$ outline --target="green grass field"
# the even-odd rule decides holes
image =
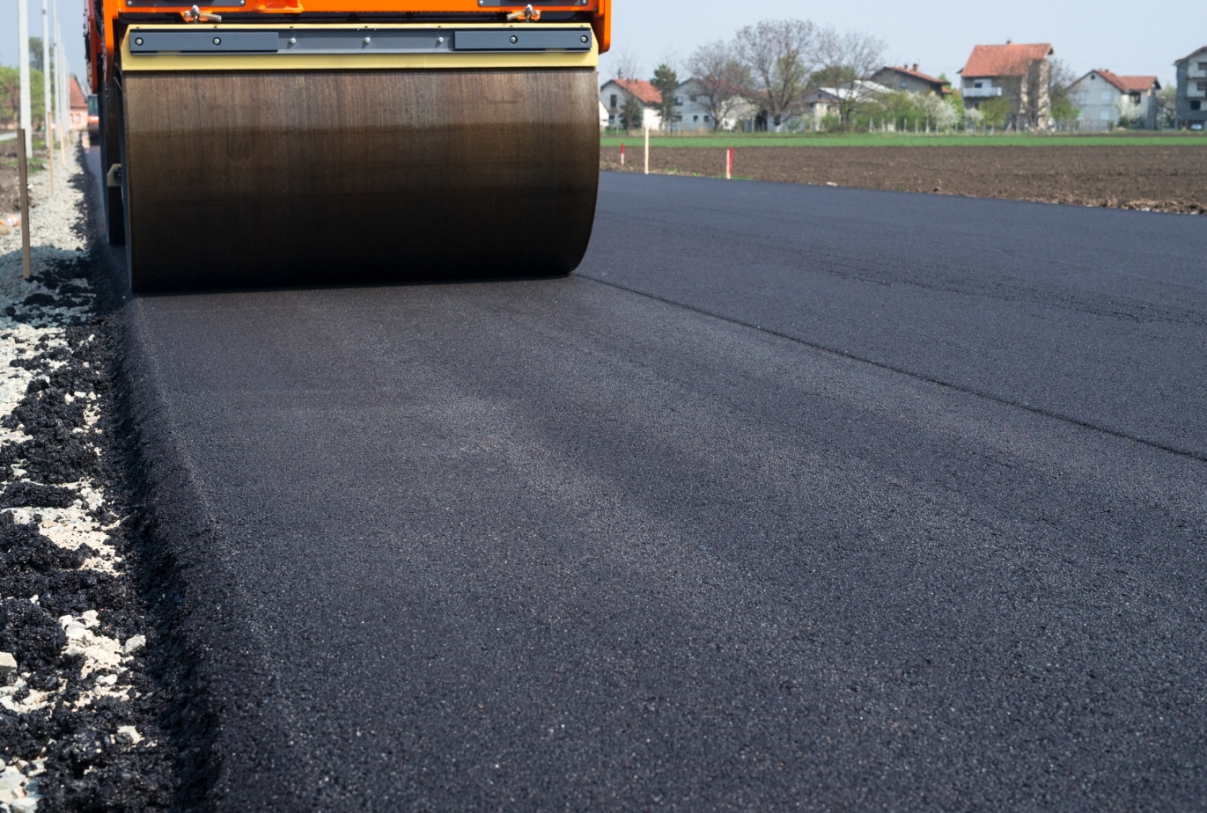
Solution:
[[[821,134],[730,133],[683,136],[674,136],[651,133],[651,147],[856,147],[1015,146],[1028,147],[1051,146],[1166,146],[1207,147],[1207,133],[1174,132],[1148,133],[1125,132],[1093,135],[1083,134],[945,134],[919,135],[900,133]],[[630,146],[640,145],[644,139],[640,133],[627,136],[608,133],[601,138],[601,147],[619,147],[622,142]]]

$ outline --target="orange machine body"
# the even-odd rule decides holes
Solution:
[[[220,15],[224,21],[233,23],[280,22],[284,20],[300,22],[423,22],[437,19],[495,21],[524,10],[530,4],[499,0],[242,0],[210,0],[199,5],[204,12]],[[113,76],[122,34],[127,25],[138,22],[183,22],[194,3],[165,3],[160,0],[88,0],[85,35],[91,87],[95,93]],[[548,19],[564,22],[568,14],[593,26],[601,54],[610,48],[610,0],[582,0],[578,2],[558,0],[534,0],[531,4],[538,13]]]

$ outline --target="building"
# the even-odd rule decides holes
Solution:
[[[1119,76],[1108,70],[1099,69],[1088,72],[1069,87],[1069,101],[1080,110],[1078,118],[1079,128],[1085,130],[1108,130],[1124,118],[1131,119],[1142,129],[1155,129],[1157,120],[1157,104],[1156,93],[1161,87],[1156,76]]]
[[[871,76],[871,81],[883,86],[892,91],[901,91],[918,94],[948,95],[952,93],[949,82],[920,72],[916,63],[912,67],[902,66],[886,66]]]
[[[659,107],[662,101],[662,95],[649,81],[617,78],[606,82],[600,89],[600,99],[608,114],[608,128],[621,128],[625,126],[624,117],[626,103],[631,97],[639,105],[642,112],[642,120],[638,126],[629,126],[628,129],[638,129],[642,127],[652,129],[661,129],[662,119]]]
[[[707,90],[699,79],[691,78],[679,85],[675,94],[674,119],[671,129],[687,131],[703,131],[743,129],[743,122],[752,121],[759,111],[742,96],[741,88],[729,87],[725,104],[718,105],[719,123],[713,121],[714,112],[709,102]]]
[[[812,119],[814,130],[818,127],[827,116],[839,117],[842,99],[836,92],[836,88],[818,89],[807,94],[802,101],[802,105],[806,118]]]
[[[70,124],[71,130],[86,130],[88,125],[89,108],[87,98],[75,76],[71,76],[69,86]]]
[[[1177,70],[1177,98],[1176,116],[1177,126],[1200,130],[1207,129],[1207,45],[1175,63]]]
[[[1049,59],[1055,52],[1050,44],[1015,44],[1009,41],[1004,45],[976,45],[961,72],[961,90],[966,106],[979,108],[991,99],[1002,98],[1010,100],[1005,126],[1017,129],[1048,129],[1051,106],[1049,92],[1051,70]]]

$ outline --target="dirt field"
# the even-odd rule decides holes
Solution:
[[[1147,146],[917,147],[749,147],[736,150],[734,174],[739,178],[981,197],[1005,198],[1068,204],[1207,214],[1207,148],[1196,146]],[[651,171],[719,177],[725,174],[724,148],[651,148]],[[619,149],[609,147],[602,150],[601,167],[620,171]],[[639,144],[629,146],[626,171],[642,171],[642,152]]]

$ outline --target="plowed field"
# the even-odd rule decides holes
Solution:
[[[780,147],[744,147],[735,151],[735,177],[747,179],[981,197],[1016,199],[1066,204],[1207,214],[1207,147],[1192,146],[910,147]],[[696,147],[652,147],[650,171],[718,177],[725,173],[725,149]],[[620,171],[619,149],[610,147],[602,150],[601,167]],[[640,145],[631,145],[628,150],[626,171],[643,171]]]

